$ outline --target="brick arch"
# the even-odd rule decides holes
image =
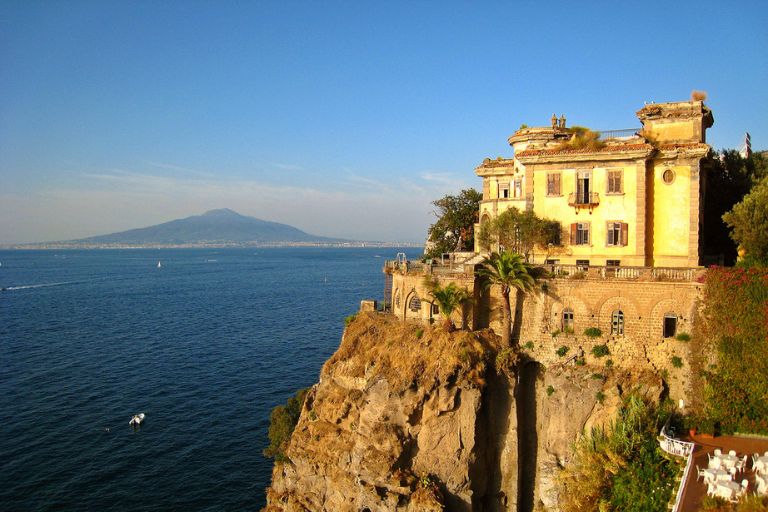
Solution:
[[[602,301],[597,309],[598,313],[596,318],[595,325],[606,335],[610,335],[611,329],[612,313],[616,310],[622,310],[624,317],[624,335],[636,336],[640,331],[643,320],[639,318],[639,309],[634,300],[624,296],[610,296]]]
[[[650,316],[648,320],[649,330],[649,335],[651,339],[663,339],[663,321],[666,313],[674,313],[678,315],[677,328],[677,332],[689,332],[690,328],[690,317],[686,315],[685,308],[681,302],[675,299],[669,298],[665,298],[657,302],[651,310]]]
[[[550,309],[550,322],[553,330],[559,330],[562,326],[562,311],[567,308],[571,308],[574,313],[574,329],[575,333],[580,333],[590,325],[591,315],[591,310],[583,300],[575,296],[569,295],[562,296],[553,303]]]
[[[421,299],[418,293],[414,290],[413,290],[407,294],[405,302],[403,304],[403,319],[422,319],[424,312],[424,307],[430,307],[428,302]],[[417,311],[411,311],[411,303],[414,298],[419,300],[420,305],[420,309]]]

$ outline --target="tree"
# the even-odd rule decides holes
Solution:
[[[723,220],[732,230],[730,236],[746,253],[748,260],[763,266],[768,265],[768,176],[766,176],[738,203],[728,212],[723,215]]]
[[[454,283],[450,283],[442,287],[435,281],[429,281],[430,294],[433,298],[444,318],[444,329],[449,332],[453,331],[455,327],[451,319],[451,315],[455,309],[464,305],[470,298],[470,293],[465,288],[461,288]]]
[[[718,153],[713,151],[701,164],[706,176],[702,231],[703,243],[703,254],[709,256],[722,255],[724,265],[732,265],[736,259],[736,246],[730,236],[730,232],[723,220],[723,215],[732,209],[736,203],[742,200],[752,187],[768,174],[768,159],[760,153],[755,153],[745,160],[736,150],[724,150]]]
[[[487,251],[495,242],[501,247],[522,255],[527,263],[529,261],[534,248],[538,246],[543,248],[560,247],[563,241],[561,224],[557,221],[540,218],[531,210],[521,211],[513,207],[498,215],[495,219],[482,225],[478,235],[481,247]]]
[[[478,219],[480,201],[482,200],[482,194],[474,189],[470,188],[461,191],[458,195],[447,195],[431,203],[438,209],[434,213],[438,218],[436,222],[429,227],[428,234],[429,249],[426,256],[432,258],[438,257],[443,253],[474,249],[474,225]]]
[[[483,261],[482,265],[477,272],[479,278],[484,279],[484,285],[487,289],[493,285],[500,286],[503,299],[502,322],[502,341],[504,345],[510,345],[512,325],[510,295],[511,290],[516,290],[517,295],[516,307],[518,311],[524,295],[536,289],[539,274],[539,270],[526,262],[521,255],[508,251],[500,253],[493,253]]]

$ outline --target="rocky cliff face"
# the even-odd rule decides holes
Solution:
[[[444,333],[440,328],[403,323],[390,316],[362,312],[346,331],[338,351],[323,367],[319,383],[310,391],[286,452],[290,462],[275,465],[266,511],[356,512],[413,511],[529,511],[535,507],[558,510],[556,474],[569,459],[571,446],[583,429],[605,423],[614,415],[624,389],[642,387],[648,395],[658,397],[662,392],[661,380],[648,373],[600,373],[587,366],[543,366],[535,361],[521,359],[499,346],[499,338],[489,331]]]

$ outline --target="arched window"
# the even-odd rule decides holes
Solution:
[[[570,308],[565,308],[562,313],[562,331],[566,333],[574,333],[574,311]]]
[[[676,333],[677,321],[677,315],[674,313],[666,313],[664,317],[663,324],[663,337],[666,338],[674,337]]]
[[[408,304],[408,307],[411,311],[416,312],[420,310],[421,308],[421,303],[420,298],[416,295],[414,295],[410,300]]]
[[[621,310],[617,310],[612,312],[611,331],[611,335],[624,335],[624,315]]]

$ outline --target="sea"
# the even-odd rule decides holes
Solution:
[[[272,461],[264,457],[270,411],[299,389],[317,383],[321,365],[338,347],[345,317],[359,310],[360,299],[383,297],[383,262],[401,252],[416,258],[420,251],[413,248],[254,248],[248,249],[173,249],[0,251],[0,416],[0,511],[228,511],[257,510],[265,504],[265,489],[270,483]],[[135,429],[128,425],[133,414],[145,412],[144,424]]]

